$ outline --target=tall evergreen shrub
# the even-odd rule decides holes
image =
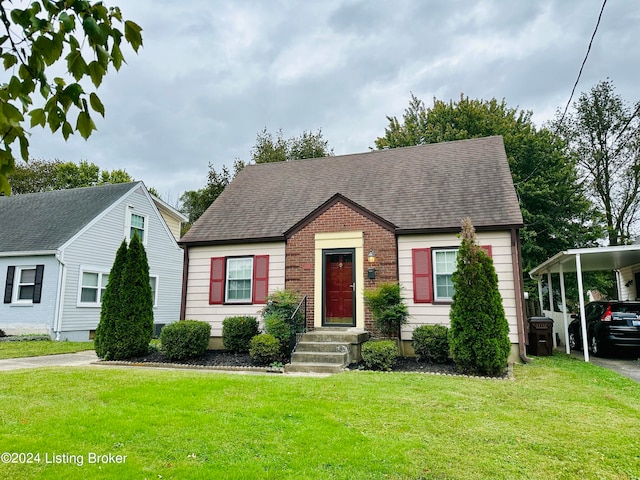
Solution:
[[[451,278],[455,288],[450,313],[450,344],[452,357],[459,369],[468,373],[487,375],[496,375],[505,370],[511,346],[508,335],[509,328],[498,286],[498,280],[492,260],[478,244],[471,220],[467,218],[463,222],[461,235],[462,243],[457,255],[457,268]]]
[[[115,259],[109,275],[108,282],[104,293],[102,297],[102,306],[100,314],[100,321],[95,333],[94,345],[97,356],[106,360],[113,359],[116,348],[116,339],[115,335],[116,325],[116,319],[120,317],[122,304],[121,297],[121,293],[122,276],[127,259],[128,246],[124,239],[116,253]]]
[[[122,303],[122,312],[119,323],[116,323],[116,337],[119,342],[121,358],[133,357],[147,353],[149,345],[153,335],[153,297],[150,282],[148,261],[144,247],[138,235],[134,234],[130,242],[127,254],[127,262],[123,271],[121,295]]]

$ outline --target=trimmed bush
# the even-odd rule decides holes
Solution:
[[[295,311],[299,303],[298,295],[293,292],[286,290],[278,290],[268,295],[266,305],[261,312],[264,319],[274,315],[283,319],[290,327],[293,332],[302,332],[303,328],[304,317],[302,311],[298,311],[294,318],[292,318]]]
[[[291,334],[291,328],[286,320],[277,314],[273,313],[264,317],[266,333],[274,336],[280,342],[282,355],[284,356],[288,354]]]
[[[209,343],[211,325],[205,321],[187,320],[183,320],[165,326],[160,333],[161,351],[171,360],[181,360],[199,357],[205,354]]]
[[[394,364],[398,355],[397,347],[395,342],[391,340],[383,340],[381,341],[370,341],[363,344],[361,350],[362,358],[367,368],[374,370],[390,371]]]
[[[448,337],[448,328],[442,325],[422,325],[414,330],[413,334],[412,345],[418,359],[431,363],[446,363],[449,358],[449,351],[450,349]]]
[[[387,337],[398,337],[401,326],[407,323],[408,319],[408,310],[401,297],[401,288],[399,284],[395,283],[382,283],[377,288],[364,291],[365,302],[371,313],[374,319],[374,327]]]
[[[251,339],[259,333],[258,321],[255,317],[249,316],[236,316],[234,317],[228,317],[223,320],[222,337],[223,345],[232,352],[239,353],[245,353],[249,351],[250,343]]]
[[[280,352],[281,346],[279,340],[271,334],[260,334],[251,339],[249,352],[251,357],[254,362],[260,365],[268,365],[280,359]]]

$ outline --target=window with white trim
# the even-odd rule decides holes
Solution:
[[[234,303],[250,303],[252,299],[253,257],[241,257],[237,258],[227,258],[226,272],[225,302]]]
[[[150,276],[150,282],[152,294],[153,304],[154,307],[158,306],[157,305],[157,297],[158,293],[157,289],[158,285],[158,277],[156,276]]]
[[[434,282],[434,299],[437,301],[451,301],[454,293],[454,286],[451,277],[457,267],[457,249],[444,249],[440,250],[432,249],[432,259]]]
[[[36,280],[36,267],[16,267],[16,284],[14,290],[14,303],[33,303]]]
[[[109,274],[107,273],[92,271],[81,271],[80,286],[79,303],[83,305],[92,306],[100,306],[101,304],[108,281]]]
[[[130,219],[129,240],[131,240],[136,233],[140,239],[144,243],[146,243],[146,237],[145,233],[147,220],[145,216],[139,215],[131,212]]]

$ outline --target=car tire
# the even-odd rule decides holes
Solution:
[[[603,353],[602,349],[603,350],[601,342],[598,339],[596,335],[593,335],[590,340],[589,342],[590,348],[591,353],[595,356],[601,356]]]
[[[569,333],[569,338],[568,342],[569,344],[570,350],[582,350],[581,345],[578,345],[577,338],[577,337],[574,331]]]

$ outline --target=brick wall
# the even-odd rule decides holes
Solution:
[[[381,282],[398,282],[396,239],[394,234],[382,226],[338,201],[320,215],[291,236],[287,242],[285,264],[285,288],[307,296],[307,326],[312,330],[314,323],[314,316],[313,307],[314,303],[315,247],[315,234],[350,231],[362,231],[364,244],[364,277],[362,281],[366,289],[374,287]],[[371,314],[365,309],[365,329],[373,331]],[[367,279],[367,269],[372,266],[376,269],[376,280]],[[366,257],[370,250],[375,250],[376,262],[370,265]]]

